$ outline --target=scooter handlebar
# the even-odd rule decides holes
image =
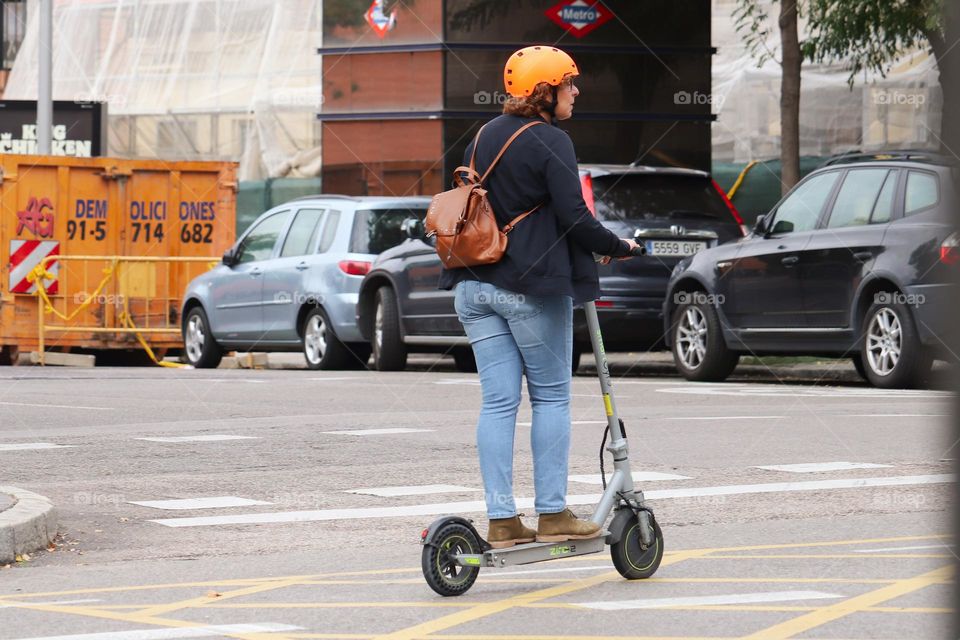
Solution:
[[[632,249],[629,255],[632,257],[643,256],[647,254],[646,246],[639,244]]]

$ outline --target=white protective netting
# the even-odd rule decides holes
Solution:
[[[849,72],[841,65],[819,65],[804,63],[802,70],[800,124],[800,155],[824,156],[856,149],[867,151],[904,148],[938,148],[942,97],[935,60],[924,51],[904,54],[883,78],[878,74],[865,74],[857,78],[851,90],[847,83]],[[719,116],[712,129],[713,159],[719,161],[745,162],[779,157],[780,147],[779,99],[781,70],[778,63],[772,59],[759,68],[734,27],[732,15],[737,0],[713,0],[713,42],[718,51],[713,60],[713,111]],[[780,3],[768,2],[773,28],[767,44],[779,60],[779,35],[775,22]],[[802,41],[804,22],[800,20],[800,36]]]
[[[171,159],[241,160],[240,179],[319,175],[319,127],[315,117],[322,101],[319,47],[322,0],[54,0],[53,98],[71,101],[103,100],[109,103],[108,147],[110,155]],[[30,1],[25,36],[3,96],[8,99],[37,99],[37,13],[39,1]]]

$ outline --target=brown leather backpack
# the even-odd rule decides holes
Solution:
[[[484,174],[480,176],[475,169],[475,154],[482,127],[475,138],[469,166],[460,166],[454,172],[454,188],[433,197],[425,221],[427,236],[436,238],[436,250],[444,266],[448,269],[495,263],[501,259],[507,247],[507,236],[517,223],[538,209],[540,205],[514,218],[504,227],[500,228],[490,204],[483,184],[506,150],[521,133],[533,126],[546,123],[537,121],[522,126],[508,139]]]

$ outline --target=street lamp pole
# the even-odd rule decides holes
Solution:
[[[38,152],[43,155],[49,155],[51,151],[51,140],[53,120],[52,87],[52,73],[53,21],[52,0],[41,0],[39,10],[39,49],[38,53],[39,67],[39,78],[37,112],[37,134]]]

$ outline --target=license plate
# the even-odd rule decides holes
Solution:
[[[692,255],[706,248],[707,243],[703,242],[689,241],[665,240],[646,240],[645,247],[648,255],[652,256],[671,257],[683,257]]]

